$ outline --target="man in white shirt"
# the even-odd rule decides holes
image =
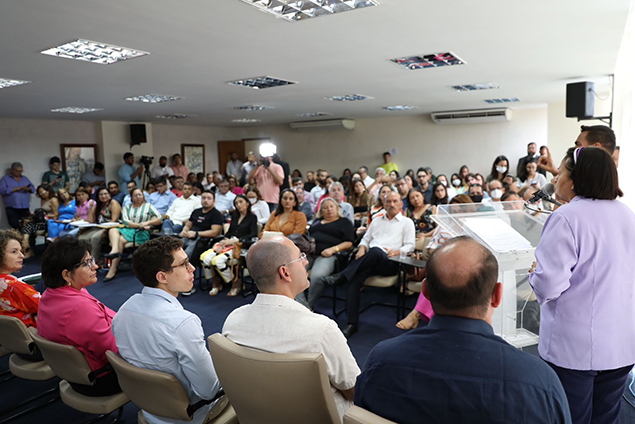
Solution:
[[[232,175],[238,178],[241,176],[241,170],[243,163],[242,161],[238,159],[238,154],[232,151],[231,156],[231,160],[227,163],[226,170],[226,175],[228,176]]]
[[[325,359],[330,382],[336,406],[341,418],[352,404],[355,383],[360,371],[347,343],[335,322],[326,316],[314,313],[294,300],[297,295],[309,287],[306,267],[308,263],[305,255],[286,237],[273,237],[260,240],[251,247],[247,256],[247,267],[260,292],[252,304],[243,306],[233,311],[227,318],[222,331],[223,335],[233,342],[243,346],[274,353],[322,353]]]
[[[369,176],[368,171],[368,167],[366,166],[361,166],[358,170],[358,172],[366,188],[368,188],[373,184],[375,180]]]
[[[182,197],[175,199],[165,215],[163,215],[162,233],[165,235],[171,235],[178,234],[182,231],[184,222],[188,220],[194,210],[201,207],[201,202],[199,197],[192,194],[193,192],[192,184],[188,182],[183,184],[183,193]]]
[[[328,177],[328,172],[322,169],[318,169],[316,176],[316,184],[314,188],[310,192],[314,199],[316,205],[322,195],[326,194],[326,180]]]
[[[323,278],[324,283],[328,285],[338,285],[350,282],[347,293],[347,304],[346,308],[348,324],[343,331],[345,338],[349,337],[358,331],[360,297],[360,289],[366,279],[373,275],[389,276],[398,274],[398,263],[390,260],[389,258],[414,251],[415,245],[415,229],[413,221],[401,215],[402,201],[400,195],[396,192],[391,192],[386,195],[384,206],[386,210],[385,215],[372,221],[360,244],[354,261],[349,264],[342,272]]]
[[[226,180],[224,180],[218,184],[218,190],[216,194],[215,207],[219,211],[224,215],[234,210],[234,200],[237,196],[229,190],[229,182]]]
[[[193,286],[195,268],[191,265],[179,239],[172,237],[162,237],[148,241],[134,252],[132,265],[136,276],[144,286],[142,293],[134,295],[123,304],[113,320],[112,328],[120,355],[128,362],[137,367],[171,374],[180,381],[188,396],[191,405],[203,400],[212,400],[221,388],[210,355],[205,345],[205,339],[201,321],[195,314],[185,310],[177,299],[178,294],[189,291]],[[143,411],[145,419],[151,424],[184,423],[201,424],[218,415],[227,405],[226,397],[203,406],[194,413],[191,421],[181,421],[156,416]]]
[[[257,167],[258,163],[257,164],[256,158],[252,151],[248,153],[247,160],[241,167],[241,173],[238,177],[239,177],[241,186],[249,183],[248,178],[252,170]]]
[[[159,159],[159,164],[152,169],[151,177],[155,180],[160,179],[158,178],[165,177],[168,181],[168,189],[170,189],[171,185],[169,182],[169,177],[174,175],[172,168],[167,165],[168,161],[166,156],[161,156]]]

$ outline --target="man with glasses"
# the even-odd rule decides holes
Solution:
[[[144,287],[140,294],[135,294],[122,305],[113,321],[112,327],[120,355],[128,362],[138,367],[171,374],[180,381],[188,396],[190,404],[213,398],[220,386],[209,352],[206,348],[201,321],[196,315],[184,309],[177,298],[179,294],[190,291],[193,286],[195,268],[191,265],[179,239],[172,237],[161,237],[144,243],[133,255],[133,271]],[[204,406],[195,412],[191,421],[169,420],[170,423],[190,423],[201,424],[210,420],[221,412],[227,404],[226,397]],[[142,411],[148,423],[167,423],[166,419]]]
[[[233,311],[228,317],[223,327],[223,335],[233,342],[243,346],[274,353],[321,353],[324,357],[327,365],[329,378],[336,406],[341,418],[352,403],[356,379],[360,372],[359,368],[343,336],[336,323],[328,317],[314,313],[294,300],[297,295],[309,287],[306,267],[308,263],[305,255],[287,237],[273,237],[260,240],[251,247],[247,256],[247,267],[260,292],[252,304],[243,306]]]

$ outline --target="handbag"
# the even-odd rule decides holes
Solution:
[[[308,256],[314,255],[316,250],[316,244],[315,239],[310,237],[305,234],[294,233],[289,235],[288,238],[298,247],[300,251]]]

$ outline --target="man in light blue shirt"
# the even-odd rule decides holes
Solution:
[[[148,241],[135,251],[133,258],[133,271],[144,286],[142,293],[134,295],[122,305],[113,321],[112,327],[120,355],[132,365],[171,374],[180,381],[188,396],[191,406],[203,399],[212,399],[219,390],[220,386],[209,352],[206,348],[204,335],[200,319],[194,314],[185,310],[177,299],[178,293],[187,292],[193,287],[194,269],[182,248],[181,239],[167,236]],[[201,424],[219,414],[228,405],[225,397],[203,406],[194,413],[191,421],[182,421],[156,416],[143,411],[146,420],[152,424],[177,423],[188,423]]]
[[[234,210],[234,200],[237,196],[235,194],[229,191],[229,182],[225,180],[220,182],[218,186],[218,190],[215,197],[215,208],[219,211],[224,215]]]
[[[124,194],[128,194],[127,187],[128,183],[134,181],[137,187],[141,187],[139,177],[143,171],[143,164],[136,168],[133,165],[135,159],[133,153],[129,152],[126,152],[123,157],[125,163],[119,168],[118,174],[121,180],[121,189]]]
[[[150,195],[148,201],[158,210],[161,215],[165,215],[172,204],[177,198],[175,194],[168,190],[167,181],[165,177],[161,177],[156,181],[155,186],[157,191],[151,194]]]

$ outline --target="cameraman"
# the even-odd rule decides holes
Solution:
[[[143,171],[143,164],[136,168],[133,165],[135,159],[133,153],[128,152],[123,155],[124,164],[119,168],[118,174],[121,180],[120,186],[124,194],[128,194],[128,190],[127,185],[129,182],[133,181],[137,187],[141,187],[139,177]]]
[[[280,193],[280,187],[283,183],[285,174],[282,166],[273,162],[271,156],[267,157],[261,157],[258,166],[253,169],[250,173],[249,180],[255,179],[256,181],[257,187],[261,194],[264,201],[268,203],[270,211],[274,211],[278,205]]]

